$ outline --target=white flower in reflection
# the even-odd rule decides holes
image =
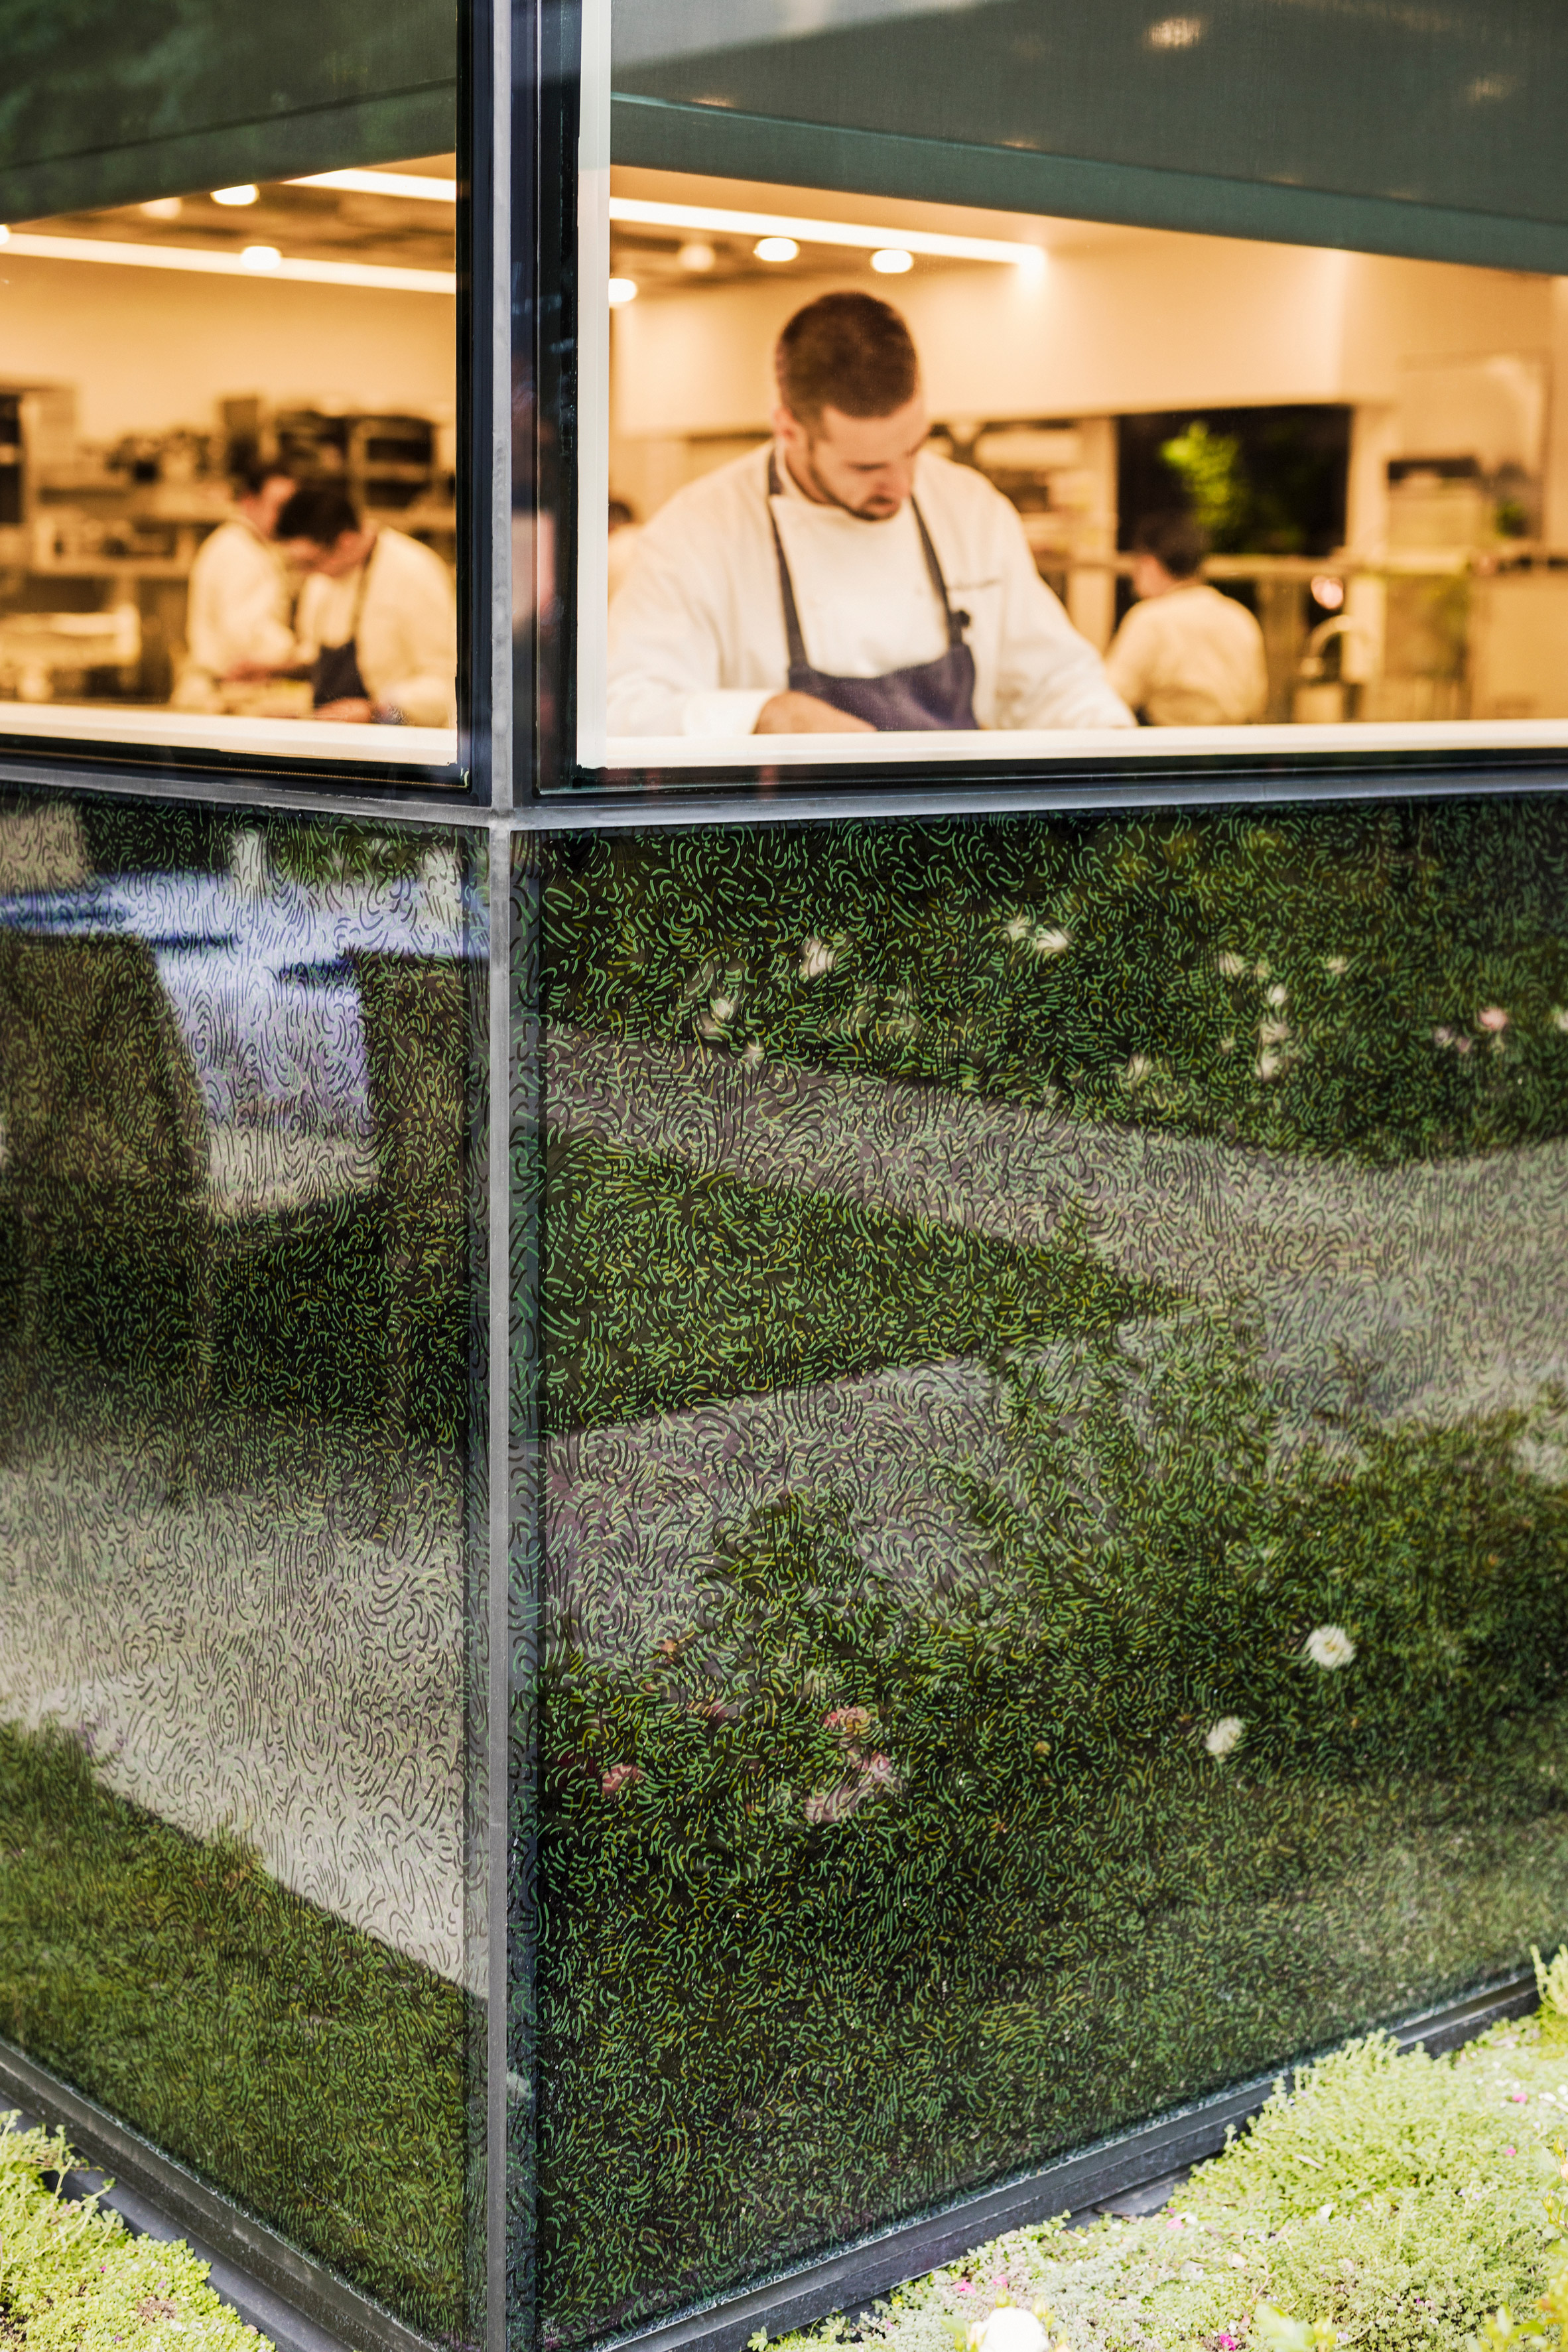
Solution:
[[[1321,1670],[1334,1670],[1349,1664],[1356,1656],[1356,1644],[1345,1630],[1337,1624],[1324,1624],[1312,1630],[1304,1645],[1306,1654]]]
[[[1323,959],[1324,970],[1333,976],[1342,976],[1348,969],[1348,958],[1342,955],[1331,955]]]
[[[833,944],[813,935],[804,942],[799,967],[799,978],[805,982],[830,973],[837,963],[837,951]]]
[[[1152,1063],[1149,1055],[1136,1052],[1128,1061],[1123,1071],[1123,1082],[1131,1088],[1135,1088],[1146,1081],[1152,1073]]]
[[[1062,930],[1047,925],[1037,925],[1029,935],[1028,945],[1031,952],[1042,960],[1062,954],[1071,946],[1070,936]]]
[[[1219,971],[1223,976],[1232,979],[1241,977],[1247,970],[1245,961],[1240,955],[1229,950],[1220,952],[1217,960]]]
[[[1568,1032],[1568,1008],[1552,1007],[1549,1016],[1552,1023],[1560,1031]]]
[[[1205,1736],[1204,1744],[1209,1755],[1221,1761],[1233,1751],[1241,1740],[1245,1727],[1243,1719],[1228,1715],[1215,1722]]]
[[[732,1021],[738,1008],[735,999],[715,994],[710,1001],[710,1011],[713,1020],[721,1026]]]
[[[743,1064],[750,1068],[761,1068],[764,1059],[763,1048],[759,1041],[752,1040],[744,1047],[742,1058]]]
[[[1267,992],[1267,1001],[1269,1005],[1277,1009],[1283,1008],[1288,1001],[1288,991],[1284,983],[1275,983]]]
[[[1270,976],[1271,967],[1267,960],[1259,959],[1254,967],[1254,977],[1260,982],[1268,980]]]
[[[1258,1033],[1259,1042],[1264,1047],[1284,1044],[1289,1038],[1290,1034],[1288,1023],[1281,1021],[1266,1021],[1259,1024]]]
[[[1028,916],[1022,912],[1015,915],[1001,927],[1003,936],[1016,944],[1021,944],[1028,935],[1032,927]]]
[[[1227,1055],[1235,1051],[1237,1043],[1235,1034],[1227,1033],[1219,1039],[1219,1051]]]
[[[1255,1064],[1255,1074],[1260,1080],[1268,1081],[1277,1076],[1284,1066],[1283,1057],[1279,1053],[1270,1048],[1266,1048],[1258,1056]]]

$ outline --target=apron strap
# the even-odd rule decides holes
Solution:
[[[770,449],[768,467],[768,513],[775,549],[790,666],[792,669],[808,667],[791,572],[771,501],[783,494],[775,449]],[[920,508],[911,494],[910,504],[931,581],[945,618],[949,650],[962,646],[971,615],[952,607],[936,550]]]

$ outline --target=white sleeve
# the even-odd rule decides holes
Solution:
[[[1106,658],[1106,673],[1114,691],[1134,710],[1145,704],[1155,683],[1152,658],[1154,653],[1153,632],[1149,625],[1149,606],[1136,604],[1121,623]]]
[[[642,534],[623,584],[610,606],[605,730],[610,736],[739,736],[752,733],[763,705],[787,683],[755,689],[723,686],[726,644],[720,616],[721,592],[711,579],[695,530],[661,531],[657,519]]]
[[[252,662],[279,669],[290,666],[295,658],[295,640],[287,622],[287,590],[274,560],[258,547],[254,550],[210,540],[193,568],[187,629],[187,649],[193,662],[220,678],[241,663]]]
[[[1136,725],[1131,712],[1113,689],[1099,655],[1073,625],[1057,597],[1039,576],[1016,515],[1008,508],[997,518],[1003,542],[1001,568],[1004,597],[996,695],[998,724],[1009,730],[1124,728]]]
[[[455,596],[445,567],[434,557],[429,563],[409,561],[397,582],[399,627],[396,637],[396,665],[402,675],[377,682],[375,699],[398,709],[410,725],[446,727],[455,724],[457,651]]]

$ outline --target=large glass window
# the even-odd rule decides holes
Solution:
[[[1441,756],[1484,746],[1527,758],[1561,744],[1568,478],[1551,389],[1563,365],[1568,228],[1537,195],[1553,33],[1462,9],[1437,32],[1352,11],[1328,71],[1315,11],[1254,1],[1184,16],[1127,7],[1087,28],[1053,5],[726,11],[601,0],[583,10],[577,298],[575,754],[581,772],[631,782],[674,768],[738,777],[851,763],[904,770],[1107,758]],[[1341,103],[1345,77],[1404,90],[1396,131]]]
[[[1568,816],[1559,802],[1489,799],[1216,812],[613,834],[553,843],[542,887],[544,1523],[538,2027],[540,2241],[545,2340],[574,2344],[621,2332],[1499,1973],[1568,1931],[1562,1793],[1563,1289],[1554,1272],[1568,1183]]]
[[[0,2036],[99,2101],[349,2282],[429,2336],[462,2339],[469,2329],[469,2113],[475,1996],[484,1984],[471,1908],[470,1635],[470,1141],[482,1100],[484,902],[461,838],[58,797],[0,809],[0,1326],[4,1329],[0,1562]]]
[[[456,25],[450,6],[407,5],[373,40],[355,10],[328,5],[316,40],[290,42],[273,25],[153,26],[134,9],[85,43],[76,16],[25,45],[0,130],[0,735],[28,748],[112,747],[117,754],[353,763],[399,781],[458,782],[458,498]]]

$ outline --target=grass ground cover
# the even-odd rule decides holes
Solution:
[[[183,2352],[267,2352],[267,2341],[226,2306],[206,2282],[206,2267],[183,2245],[132,2235],[118,2216],[92,2200],[67,2200],[59,2193],[61,2177],[78,2163],[60,2135],[0,2130],[0,2343],[7,2352],[111,2352],[111,2347],[166,2347],[176,2336]]]
[[[203,1845],[105,1790],[75,1745],[0,1726],[0,2035],[57,2071],[399,2313],[435,2335],[459,2331],[463,2306],[466,2005],[458,1988],[276,1885],[237,1844]]]
[[[552,1430],[614,1424],[721,1398],[801,1387],[888,1367],[999,1353],[1058,1333],[1106,1334],[1148,1299],[1067,1233],[1060,1244],[1023,1252],[960,1227],[885,1213],[832,1194],[775,1190],[563,1136],[550,1145],[544,1275],[547,1423]]]
[[[1219,2157],[1198,2168],[1163,2214],[1068,2230],[1063,2219],[1013,2233],[900,2291],[854,2326],[840,2320],[781,2339],[776,2352],[818,2352],[852,2341],[879,2352],[1028,2351],[1054,2342],[1062,2352],[1321,2352],[1335,2346],[1386,2352],[1492,2352],[1559,2343],[1568,2320],[1568,2018],[1551,1994],[1568,1991],[1568,1965],[1560,1954],[1536,2019],[1496,2027],[1456,2055],[1434,2060],[1374,2034],[1300,2071]]]

